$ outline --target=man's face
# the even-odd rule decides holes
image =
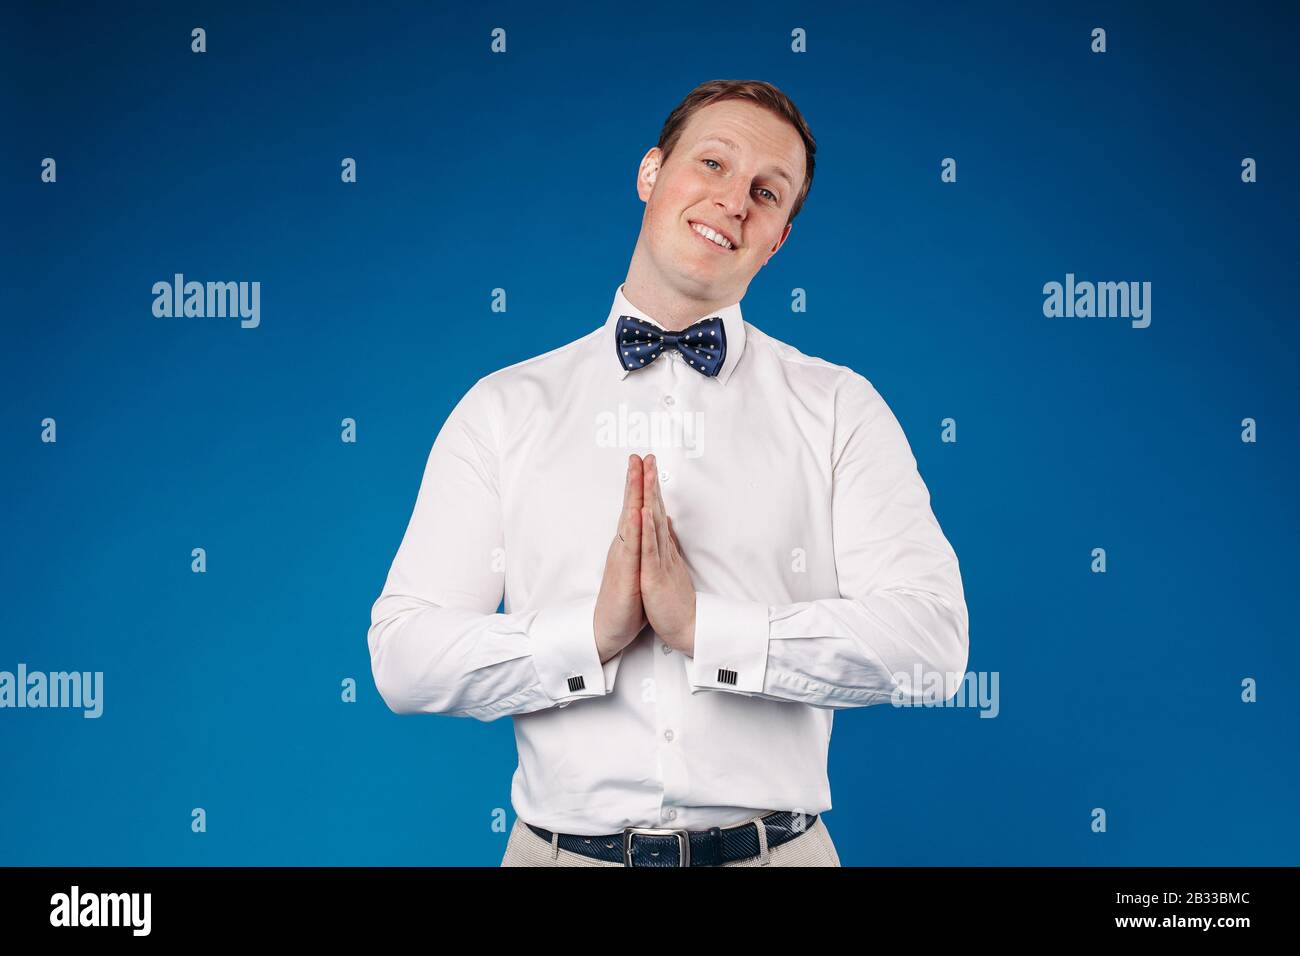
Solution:
[[[791,124],[763,108],[742,101],[726,100],[703,107],[691,117],[666,163],[657,147],[649,151],[641,163],[637,191],[646,203],[641,239],[660,279],[697,298],[741,298],[752,278],[783,243],[791,227],[786,221],[804,177],[805,151],[801,137]],[[700,233],[697,224],[728,238],[731,249]]]

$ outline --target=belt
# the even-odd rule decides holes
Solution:
[[[627,827],[617,833],[595,836],[560,833],[558,837],[558,848],[596,859],[632,867],[714,866],[756,856],[761,850],[756,821],[737,825],[697,830],[642,827]],[[805,833],[817,820],[819,814],[805,814],[788,811],[775,811],[761,817],[768,847],[780,845]],[[549,844],[555,835],[552,831],[530,824],[525,824],[530,830]]]

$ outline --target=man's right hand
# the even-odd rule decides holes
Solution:
[[[633,453],[629,458],[622,509],[615,535],[608,553],[602,581],[595,608],[593,624],[598,652],[602,663],[613,657],[636,638],[648,622],[645,614],[640,591],[641,513],[643,502],[643,459]]]

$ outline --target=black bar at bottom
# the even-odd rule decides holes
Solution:
[[[532,931],[562,942],[603,926],[626,943],[658,926],[673,937],[687,920],[722,930],[738,919],[750,936],[764,927],[807,934],[810,945],[828,932],[866,932],[865,941],[888,936],[920,941],[1090,934],[1199,936],[1227,941],[1244,932],[1286,929],[1297,867],[769,868],[748,879],[735,868],[638,869],[610,876],[611,867],[568,868],[558,877],[553,868],[217,867],[114,868],[0,867],[0,926],[7,942],[18,936],[75,936],[82,942],[139,937],[206,943],[286,937],[299,941],[376,941],[376,934],[407,933],[431,943],[485,943]]]

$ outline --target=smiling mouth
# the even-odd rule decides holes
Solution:
[[[717,236],[723,239],[725,243],[730,242],[717,233],[702,224],[698,224],[692,221],[688,221],[688,228],[703,241],[714,247],[716,249],[723,252],[734,252],[736,247],[728,244],[721,244],[713,239],[702,230],[706,230],[709,234]]]

